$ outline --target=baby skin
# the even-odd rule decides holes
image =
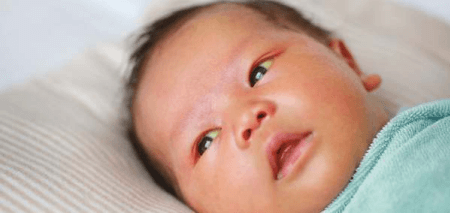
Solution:
[[[141,76],[132,111],[137,135],[147,152],[161,164],[177,193],[188,205],[200,212],[321,212],[346,187],[376,134],[386,124],[388,117],[381,104],[374,100],[371,94],[381,83],[379,75],[365,75],[359,68],[344,43],[338,39],[332,39],[328,47],[300,31],[276,26],[258,13],[242,6],[228,3],[215,6],[204,10],[187,21],[156,47],[144,65],[145,73]]]

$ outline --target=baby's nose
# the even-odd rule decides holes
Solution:
[[[242,107],[240,115],[238,115],[238,122],[237,127],[235,133],[236,142],[239,148],[244,149],[248,147],[252,138],[258,130],[260,130],[262,124],[266,122],[275,114],[276,109],[275,104],[269,101],[259,101],[257,102],[252,102]]]

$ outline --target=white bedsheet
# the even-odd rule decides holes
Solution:
[[[43,0],[39,1],[29,0],[0,0],[0,90],[24,81],[31,76],[38,74],[39,75],[58,68],[69,61],[73,56],[87,48],[91,48],[102,43],[118,41],[125,38],[132,30],[139,26],[136,21],[143,12],[146,6],[151,0],[129,0],[125,1],[117,0]],[[450,23],[450,0],[391,0],[418,9]]]

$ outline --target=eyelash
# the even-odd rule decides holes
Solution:
[[[262,79],[262,78],[267,72],[270,69],[274,62],[274,58],[280,54],[282,53],[280,52],[275,53],[277,54],[272,54],[270,55],[272,56],[263,58],[263,60],[258,60],[252,67],[249,74],[248,80],[250,87],[254,87],[257,83],[258,81]],[[265,70],[256,70],[260,67]],[[253,80],[253,78],[257,78],[258,77],[260,78]],[[262,75],[258,75],[258,73],[262,73]],[[260,71],[262,72],[257,72]]]
[[[196,141],[194,149],[196,158],[197,159],[204,154],[211,145],[210,144],[203,152],[200,152],[200,146],[203,141],[203,139],[207,137],[209,135],[214,137],[210,143],[211,144],[212,144],[213,141],[216,140],[216,139],[220,133],[220,129],[215,129],[213,130],[208,130],[203,134],[201,134],[201,135],[197,141]]]

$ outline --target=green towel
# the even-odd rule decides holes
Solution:
[[[379,132],[348,185],[323,212],[356,212],[360,213],[378,212],[393,212],[397,213],[406,212],[450,212],[450,99],[428,103],[417,106],[402,112],[395,117]]]

